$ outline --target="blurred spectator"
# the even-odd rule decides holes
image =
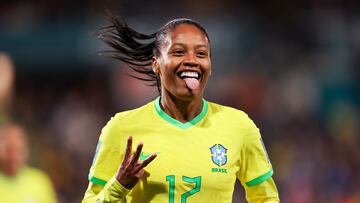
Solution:
[[[26,164],[29,154],[27,140],[24,130],[21,126],[13,123],[8,123],[0,126],[0,192],[1,202],[16,203],[32,202],[33,203],[53,203],[57,202],[55,193],[48,177],[45,173],[37,169],[31,167]]]
[[[6,121],[8,117],[10,101],[13,88],[14,75],[14,71],[13,64],[9,56],[5,54],[0,52],[0,124],[5,122]]]

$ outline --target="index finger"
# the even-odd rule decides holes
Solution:
[[[131,157],[132,147],[132,136],[129,136],[127,142],[127,144],[124,157],[123,160],[127,160]]]

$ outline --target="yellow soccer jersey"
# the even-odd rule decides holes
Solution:
[[[245,188],[253,186],[271,178],[273,171],[262,141],[259,130],[252,121],[244,112],[228,107],[223,106],[203,100],[202,112],[190,121],[184,124],[167,115],[160,107],[160,96],[155,101],[151,102],[140,108],[116,114],[103,129],[99,141],[96,154],[90,170],[89,179],[92,183],[103,186],[114,177],[123,157],[125,150],[128,136],[132,135],[134,147],[140,142],[145,143],[139,160],[144,160],[152,153],[156,152],[159,156],[145,168],[145,175],[126,196],[127,203],[142,203],[146,202],[167,203],[219,203],[223,202],[231,203],[236,177],[240,180]]]
[[[24,167],[26,168],[21,169],[18,174],[14,177],[10,177],[0,173],[0,202],[9,203],[57,203],[56,196],[51,183],[47,175],[41,171],[37,169],[29,167]]]

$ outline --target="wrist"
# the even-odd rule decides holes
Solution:
[[[108,187],[109,190],[112,195],[117,197],[118,198],[122,198],[126,196],[130,191],[131,190],[123,186],[122,183],[118,181],[119,180],[115,177],[112,177],[108,183],[109,184]]]

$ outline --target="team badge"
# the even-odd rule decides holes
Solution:
[[[227,149],[225,147],[220,144],[214,144],[210,149],[213,163],[219,166],[219,167],[224,166],[227,162]]]

